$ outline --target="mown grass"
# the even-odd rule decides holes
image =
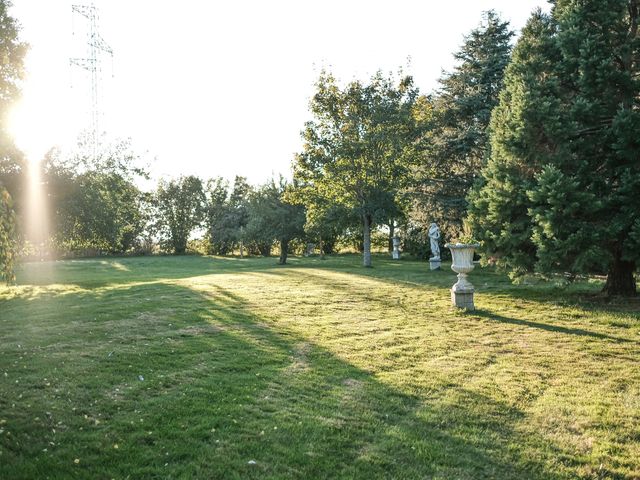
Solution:
[[[494,271],[478,269],[470,276],[477,288],[475,313],[452,310],[448,289],[456,279],[450,270],[430,272],[426,263],[375,258],[375,269],[362,269],[357,255],[326,259],[293,257],[289,266],[277,266],[274,259],[171,257],[80,260],[25,265],[18,275],[19,286],[0,289],[0,478],[243,478],[277,479],[294,478],[501,479],[640,478],[640,305],[637,301],[605,300],[596,295],[601,286],[596,280],[564,287],[548,284],[514,286]]]

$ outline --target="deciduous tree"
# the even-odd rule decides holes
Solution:
[[[379,72],[366,84],[356,80],[341,88],[331,74],[323,72],[316,85],[317,90],[311,101],[310,105],[314,120],[307,123],[303,132],[304,150],[297,156],[294,168],[294,178],[301,188],[309,192],[308,200],[319,199],[324,203],[337,205],[356,215],[361,221],[364,240],[363,264],[367,267],[371,267],[371,228],[396,216],[398,212],[397,195],[404,185],[408,169],[405,154],[406,150],[412,143],[416,135],[412,108],[417,96],[411,77],[402,77],[398,81]]]
[[[8,11],[12,4],[7,0],[0,0],[0,278],[8,283],[14,281],[14,264],[18,241],[16,227],[16,218],[14,208],[14,199],[21,197],[21,188],[24,178],[24,159],[22,154],[16,147],[8,129],[8,117],[10,110],[20,95],[20,85],[25,75],[24,58],[28,48],[27,44],[19,40],[19,26],[16,20],[10,16]]]
[[[23,154],[17,149],[11,136],[8,127],[9,115],[11,108],[19,98],[21,83],[25,76],[24,59],[29,45],[19,40],[19,23],[8,14],[12,3],[7,0],[0,0],[0,181],[15,199],[20,197],[19,192],[24,171],[24,161]]]
[[[220,178],[210,181],[207,186],[206,219],[207,234],[209,239],[209,253],[213,254],[224,255],[232,251],[243,240],[244,230],[248,221],[248,202],[253,189],[247,182],[246,178],[241,176],[235,176],[233,187],[230,191],[226,181]]]
[[[279,263],[284,266],[288,257],[290,241],[303,238],[304,234],[305,215],[304,208],[300,205],[289,203],[284,199],[288,184],[281,176],[278,180],[272,180],[258,189],[251,195],[248,210],[249,216],[246,230],[247,238],[263,244],[271,244],[278,242],[280,249]]]
[[[136,178],[147,174],[138,166],[139,160],[127,139],[113,144],[104,144],[96,153],[91,143],[81,138],[77,147],[70,155],[63,157],[54,149],[45,156],[44,174],[52,218],[52,236],[55,246],[67,251],[99,251],[111,253],[122,253],[132,250],[145,226],[146,220],[143,210],[143,194],[136,184]]]
[[[156,194],[159,231],[168,247],[176,254],[185,254],[188,239],[194,229],[200,226],[204,216],[204,207],[205,199],[202,182],[197,176],[188,176],[173,180],[160,182]]]
[[[0,183],[0,278],[8,284],[15,280],[14,267],[17,247],[15,214],[11,197],[7,190]]]

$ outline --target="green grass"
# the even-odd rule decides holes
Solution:
[[[502,275],[479,268],[469,277],[476,286],[476,311],[467,313],[450,308],[449,289],[456,277],[448,268],[430,273],[425,263],[374,258],[374,269],[362,269],[359,256],[341,256],[326,260],[293,258],[287,267],[275,266],[275,259],[243,259],[170,257],[78,260],[24,265],[15,288],[0,287],[0,478],[132,478],[239,478],[280,479],[292,478],[503,479],[640,478],[640,302],[625,300],[605,301],[596,294],[601,284],[595,280],[564,287],[548,284],[514,286]]]

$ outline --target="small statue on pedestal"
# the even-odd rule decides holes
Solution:
[[[441,265],[441,261],[439,244],[438,239],[439,241],[441,235],[440,230],[436,223],[431,223],[428,232],[430,239],[430,246],[432,255],[429,259],[430,266],[430,270],[439,270]]]
[[[395,261],[400,259],[400,244],[401,242],[399,237],[395,236],[392,239],[393,244],[393,248],[392,257]]]

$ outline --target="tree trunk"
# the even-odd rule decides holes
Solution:
[[[320,258],[323,259],[324,259],[324,246],[322,236],[319,237],[319,242]]]
[[[287,240],[281,240],[280,243],[280,251],[279,264],[281,265],[285,265],[286,263],[288,251],[288,247],[289,241]]]
[[[364,215],[363,218],[363,265],[368,268],[372,266],[371,263],[371,215]]]
[[[184,243],[180,241],[176,242],[174,242],[174,254],[177,255],[184,255],[186,251],[186,243]]]
[[[636,296],[636,281],[634,275],[636,267],[635,262],[623,260],[621,251],[617,250],[614,254],[614,258],[609,268],[606,283],[602,291],[608,295]]]
[[[324,254],[328,255],[332,255],[335,251],[335,245],[336,241],[335,238],[333,238],[329,240],[323,238],[323,250]]]
[[[388,249],[389,253],[392,253],[394,249],[393,244],[393,238],[395,234],[395,222],[392,220],[389,224],[389,232],[388,245]]]
[[[271,255],[271,244],[265,243],[261,244],[259,244],[258,248],[261,255],[265,257],[270,257]]]

